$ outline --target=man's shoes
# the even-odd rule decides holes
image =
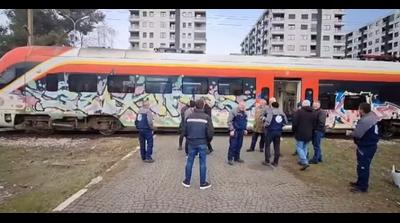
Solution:
[[[211,184],[207,182],[203,183],[205,184],[200,185],[200,189],[203,190],[211,187]]]
[[[354,187],[350,189],[350,192],[355,193],[365,193],[368,191],[366,190],[361,189],[358,187]]]
[[[271,165],[275,167],[279,166],[278,165],[278,164],[273,162]]]
[[[312,159],[308,161],[310,162],[308,163],[313,164],[317,164],[319,163],[315,160]]]
[[[183,186],[187,188],[191,187],[190,186],[190,183],[185,181],[185,179],[182,183]]]
[[[180,146],[179,145],[178,150],[182,150],[183,148]]]
[[[270,163],[265,161],[263,161],[262,164],[266,166],[270,166]]]
[[[300,167],[301,172],[302,171],[303,171],[307,169],[310,165],[306,164],[303,164],[301,169]]]
[[[358,186],[357,182],[349,182],[349,185],[352,187],[358,187]]]
[[[254,149],[247,149],[246,152],[254,152]]]
[[[233,160],[228,160],[228,164],[232,166],[233,164],[234,166],[234,164]]]
[[[153,163],[155,161],[151,158],[149,159],[144,160],[144,162],[149,163]]]
[[[238,160],[234,160],[239,163],[244,163],[244,160],[240,159],[236,159]]]

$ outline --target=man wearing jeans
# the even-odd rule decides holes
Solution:
[[[188,156],[186,164],[185,173],[185,178],[182,184],[185,187],[190,187],[190,185],[192,170],[194,160],[197,154],[199,154],[200,170],[200,189],[206,189],[212,186],[210,183],[206,181],[206,159],[208,147],[207,146],[208,142],[212,139],[214,132],[213,125],[210,117],[204,111],[205,102],[201,99],[200,99],[195,102],[197,103],[193,112],[187,116],[184,126],[185,127],[184,131],[185,137],[188,143]]]
[[[322,161],[321,141],[324,136],[325,131],[326,119],[327,115],[325,111],[323,111],[320,107],[320,103],[319,101],[315,101],[314,103],[313,101],[313,106],[315,117],[316,115],[315,122],[314,131],[312,143],[314,148],[314,154],[313,158],[308,162],[311,164],[317,164]]]
[[[144,104],[143,105],[141,109],[140,109],[135,121],[136,128],[138,129],[139,133],[140,151],[141,157],[144,162],[151,163],[155,161],[151,158],[153,151],[153,118],[152,113],[149,108],[150,104],[147,100],[142,103]],[[146,145],[147,142],[147,147]]]
[[[293,117],[292,130],[295,134],[296,144],[296,150],[299,157],[299,164],[303,167],[299,170],[306,170],[309,166],[307,155],[308,151],[307,144],[312,140],[314,123],[315,123],[315,116],[309,100],[304,100],[302,103],[302,108],[295,113]]]

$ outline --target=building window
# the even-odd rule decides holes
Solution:
[[[330,47],[328,46],[324,46],[324,50],[325,52],[329,52],[330,51]]]
[[[166,12],[162,11],[161,13],[160,11],[160,16],[163,17],[167,16],[166,15]]]
[[[398,22],[394,24],[395,29],[396,28],[400,26],[399,23],[400,22]]]
[[[186,28],[186,23],[183,23],[182,26],[184,28]]]
[[[377,36],[379,34],[379,30],[376,30],[375,33]]]
[[[186,17],[186,12],[182,12],[182,17]]]
[[[300,47],[300,51],[307,51],[307,46],[305,45],[301,45]]]
[[[289,14],[289,19],[295,19],[295,14]]]
[[[375,43],[379,43],[379,38],[377,39],[375,39]]]
[[[147,33],[145,32],[143,32],[142,35],[143,38],[147,38]]]
[[[397,47],[398,46],[398,42],[394,42],[394,45],[392,46]]]
[[[182,33],[182,37],[183,39],[186,38],[186,33]]]
[[[324,20],[330,20],[331,19],[331,15],[324,14],[323,17]]]
[[[301,30],[307,30],[308,26],[303,24],[301,26]]]
[[[182,45],[182,48],[186,48],[186,44],[184,42]]]
[[[287,45],[287,50],[290,51],[295,51],[295,45]]]
[[[150,11],[149,14],[150,17],[153,17],[154,16],[154,12],[152,11]]]
[[[379,51],[379,47],[376,47],[374,51],[377,52]]]
[[[188,47],[190,50],[191,46],[191,43],[188,43],[187,45],[187,49]]]
[[[149,43],[149,48],[154,48],[154,44],[153,43]]]
[[[302,40],[307,40],[308,38],[307,39],[308,35],[300,35],[302,36]]]
[[[142,43],[142,48],[147,48],[147,43]]]
[[[394,32],[394,37],[398,37],[399,35],[399,33],[397,31],[395,34]]]
[[[371,54],[372,53],[372,49],[369,49],[368,52],[368,54]]]
[[[192,23],[189,22],[188,24],[188,28],[192,28]]]
[[[295,24],[290,24],[288,25],[289,29],[290,30],[294,30],[295,28]]]
[[[306,20],[308,19],[308,14],[302,14],[301,17],[301,19]]]
[[[207,94],[208,92],[208,80],[207,78],[199,77],[184,77],[182,80],[182,93],[185,94]]]
[[[324,30],[328,31],[329,29],[330,31],[330,25],[324,25]]]
[[[149,22],[149,27],[152,27],[150,28],[154,27],[154,23],[153,22]]]
[[[369,33],[368,36],[368,37],[372,37],[373,33]]]
[[[147,12],[145,11],[143,11],[142,14],[143,17],[147,17]]]
[[[160,22],[160,28],[166,28],[166,23],[164,22]]]
[[[153,38],[154,37],[154,33],[152,32],[149,33],[149,38]]]
[[[166,43],[160,43],[161,48],[162,47],[165,47],[166,45]]]
[[[220,78],[218,82],[218,94],[223,95],[242,95],[243,89],[243,83],[242,79],[238,78]]]
[[[166,38],[166,33],[165,32],[161,32],[160,34],[160,38],[164,38],[162,39]]]
[[[107,86],[108,92],[113,93],[134,93],[135,91],[135,76],[131,75],[111,75],[107,77]]]
[[[145,92],[148,93],[154,93],[165,94],[172,93],[172,81],[167,77],[146,77],[145,86]]]
[[[312,21],[316,21],[318,18],[318,14],[312,14]]]
[[[188,39],[191,39],[192,35],[191,33],[188,33],[187,36]]]
[[[142,22],[142,27],[147,27],[147,22],[145,21]]]
[[[369,40],[368,45],[372,45],[373,43],[374,42],[370,41]]]
[[[295,35],[291,34],[289,35],[288,36],[288,40],[295,40]]]
[[[329,41],[330,40],[330,36],[328,35],[324,35],[323,38],[324,41]]]
[[[74,92],[97,92],[97,82],[98,78],[97,75],[93,74],[88,74],[77,73],[73,74],[69,74],[68,79],[68,81],[69,91]]]

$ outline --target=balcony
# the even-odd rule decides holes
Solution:
[[[284,22],[284,18],[282,17],[274,17],[273,19],[272,17],[272,22],[275,23],[283,23]]]
[[[271,42],[276,43],[282,43],[283,45],[284,39],[282,38],[273,38],[271,41]]]
[[[130,29],[128,30],[133,31],[138,31],[139,29],[139,25],[134,25],[130,26]]]
[[[132,36],[129,38],[130,42],[133,42],[139,40],[139,36]]]
[[[206,21],[206,17],[204,12],[204,16],[203,14],[196,14],[195,17],[195,21]]]
[[[170,30],[175,30],[175,25],[171,26],[170,25]]]
[[[196,31],[205,31],[206,30],[206,26],[195,26],[194,29]]]
[[[313,45],[317,44],[317,41],[316,40],[312,40],[310,41],[311,45]]]
[[[343,40],[336,40],[338,39],[334,40],[334,45],[344,45],[345,43],[345,41]]]
[[[136,21],[138,21],[140,17],[138,16],[140,15],[130,15],[130,20],[131,22]]]
[[[341,34],[345,35],[344,30],[340,29],[334,29],[334,33],[337,34]]]
[[[335,21],[336,25],[344,25],[344,21],[345,20],[341,19],[336,18]]]
[[[271,32],[276,32],[274,33],[279,32],[284,32],[284,30],[283,26],[281,27],[276,26],[271,28]]]
[[[171,15],[169,17],[171,20],[175,20],[175,14]]]

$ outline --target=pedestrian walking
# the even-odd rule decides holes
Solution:
[[[205,104],[204,111],[211,119],[212,121],[212,108],[210,104],[210,100],[207,98],[202,99],[204,100]],[[209,154],[213,152],[213,149],[211,144],[211,140],[210,140],[207,145],[208,146],[208,150],[207,154]]]
[[[377,124],[379,120],[378,116],[373,112],[371,110],[371,105],[367,103],[361,103],[359,106],[359,112],[361,117],[356,126],[353,132],[350,132],[350,134],[354,139],[354,141],[357,147],[356,155],[357,157],[357,175],[358,177],[356,182],[350,182],[351,190],[352,193],[367,192],[369,185],[370,166],[377,148],[377,145],[379,141],[379,133]]]
[[[151,163],[155,161],[152,159],[153,147],[153,117],[152,113],[149,108],[150,106],[148,100],[144,101],[136,117],[135,124],[135,125],[139,132],[140,151],[141,157],[144,162]]]
[[[311,164],[317,164],[321,162],[322,162],[322,155],[321,142],[323,137],[324,137],[326,125],[326,120],[327,114],[323,109],[322,111],[320,101],[315,101],[312,106],[314,110],[315,117],[315,121],[313,134],[313,138],[312,142],[314,150],[314,154],[313,158],[308,162]]]
[[[252,138],[251,145],[247,152],[251,152],[255,151],[255,147],[257,142],[258,137],[260,136],[260,140],[259,145],[260,152],[264,152],[265,137],[264,130],[263,117],[263,113],[266,108],[266,101],[262,98],[259,102],[259,103],[255,109],[254,123],[253,128]]]
[[[268,132],[268,138],[266,139],[265,160],[263,163],[265,165],[269,165],[270,163],[270,144],[273,143],[274,147],[274,158],[272,164],[272,165],[276,167],[277,166],[279,162],[280,152],[280,143],[282,134],[283,126],[288,123],[287,118],[285,114],[282,110],[279,109],[279,104],[278,102],[274,102],[270,105],[272,105],[272,110],[267,116],[265,123],[265,127]]]
[[[228,124],[230,133],[230,137],[228,153],[228,164],[232,166],[234,161],[241,163],[245,162],[240,157],[240,152],[243,142],[243,136],[247,134],[247,116],[245,111],[246,107],[246,105],[244,101],[239,102],[239,103],[238,107],[231,110],[229,114],[228,120]]]
[[[300,110],[302,106],[301,107],[301,102],[298,102],[296,105],[296,107],[294,111],[296,112],[296,111]],[[292,156],[296,156],[297,155],[297,151],[295,147],[295,150],[293,154],[292,155]]]
[[[268,104],[264,110],[262,117],[264,132],[264,141],[265,139],[265,142],[268,137],[268,130],[269,129],[265,128],[265,123],[267,115],[272,113],[272,103],[277,101],[275,97],[271,97],[270,99],[269,97]],[[266,146],[267,146],[264,142],[265,147],[265,151],[267,149]]]
[[[204,113],[204,108],[205,104],[203,100],[200,99],[195,102],[196,105],[194,110],[186,119],[184,134],[188,143],[189,152],[188,157],[186,162],[185,173],[185,178],[182,184],[185,187],[190,187],[191,178],[193,163],[195,158],[197,154],[199,154],[200,178],[200,189],[206,189],[212,186],[210,183],[206,181],[206,177],[207,167],[206,162],[207,144],[209,140],[213,138],[214,130],[213,125],[210,116]]]
[[[296,147],[297,153],[299,157],[299,164],[303,167],[299,170],[306,170],[309,166],[307,156],[308,150],[307,145],[312,139],[315,120],[315,116],[312,108],[310,105],[310,101],[304,100],[302,103],[302,107],[300,110],[296,111],[293,117],[292,128],[293,133],[294,131],[296,142]]]

